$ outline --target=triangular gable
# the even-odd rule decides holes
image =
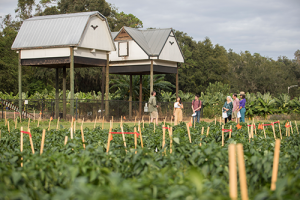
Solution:
[[[124,27],[123,27],[118,34],[114,39],[114,41],[121,41],[128,40],[132,40],[131,36],[125,31]]]

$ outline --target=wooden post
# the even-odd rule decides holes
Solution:
[[[21,127],[20,130],[21,131],[20,136],[20,152],[23,152],[23,127]],[[23,167],[23,157],[21,157],[21,167]]]
[[[266,138],[266,135],[264,127],[264,122],[263,125],[263,130],[265,138]]]
[[[230,125],[229,138],[231,138],[232,130],[232,125]]]
[[[201,137],[204,133],[204,127],[202,127],[201,133]],[[202,137],[200,140],[200,146],[202,146]]]
[[[70,115],[73,116],[74,116],[74,47],[70,47]]]
[[[170,144],[170,153],[172,153],[172,128],[171,126],[169,130]]]
[[[274,123],[272,123],[272,128],[275,141],[276,139],[275,130]]]
[[[164,148],[165,144],[165,127],[162,128],[163,133],[162,142],[162,150]]]
[[[279,160],[280,146],[280,139],[277,139],[275,145],[274,155],[273,162],[272,181],[271,179],[271,189],[273,192],[276,188],[277,177],[278,171]]]
[[[45,136],[45,129],[43,129],[42,138],[41,144],[40,155],[43,153],[44,146]]]
[[[108,153],[110,146],[111,132],[112,129],[110,127],[108,137],[107,146],[106,153]]]
[[[139,90],[139,116],[142,117],[142,75],[140,75],[140,83],[139,87],[140,85]]]
[[[299,134],[297,123],[295,120],[296,131],[297,129],[297,134]]]
[[[224,125],[222,125],[222,146],[224,146],[224,131],[223,128],[224,130]]]
[[[139,132],[140,136],[141,146],[143,149],[143,142],[141,130],[140,125],[139,127]]]
[[[68,136],[65,136],[64,145],[66,145],[68,140]]]
[[[105,94],[105,114],[108,118],[109,114],[109,54],[107,51],[107,55],[106,70],[106,76],[105,80],[106,82],[105,89],[106,87]]]
[[[30,142],[32,153],[33,155],[35,153],[34,149],[31,135],[29,134],[28,134]],[[28,131],[30,134],[30,129],[28,129]]]
[[[207,130],[207,137],[209,135],[209,131],[210,127],[208,127]]]
[[[151,93],[153,90],[153,60],[151,60],[150,69],[150,95],[151,97]]]
[[[191,137],[190,132],[189,125],[190,124],[186,123],[187,130],[189,139],[190,144],[191,142]]]
[[[176,100],[178,98],[179,84],[179,78],[178,73],[179,63],[177,63],[176,76]]]
[[[102,115],[103,117],[105,113],[104,112],[104,104],[105,88],[105,82],[106,72],[106,68],[104,65],[102,68],[102,78],[101,82],[102,80],[101,87],[101,116],[99,116],[99,120]]]
[[[240,183],[241,197],[242,200],[248,200],[248,195],[247,184],[246,175],[245,164],[244,159],[243,146],[242,144],[238,144],[236,145],[237,149],[238,166],[239,170],[239,179]]]
[[[126,153],[127,153],[126,146],[125,136],[123,130],[123,126],[119,127],[121,128],[122,136],[123,140]]]
[[[102,124],[102,131],[104,128],[104,117],[103,115]]]
[[[57,124],[57,128],[55,129],[59,130],[59,125],[60,117],[58,117]]]
[[[8,126],[8,131],[10,134],[10,130],[9,121],[7,122],[8,124],[7,123]]]
[[[73,138],[73,129],[74,128],[70,127],[70,136],[72,140]]]
[[[282,135],[281,131],[280,122],[278,123],[279,127],[280,137],[282,141]]]
[[[83,145],[84,150],[85,148],[85,142],[84,137],[83,126],[81,126],[81,133]]]
[[[254,128],[254,124],[252,122],[251,129],[251,138],[254,138],[253,129]]]
[[[135,149],[137,149],[137,136],[135,133],[134,136]],[[134,127],[134,132],[136,133],[136,127]],[[135,151],[135,155],[137,152],[138,151]]]
[[[63,69],[63,119],[66,119],[66,66],[64,66]]]
[[[236,160],[236,145],[234,144],[230,144],[228,148],[229,167],[229,183],[230,197],[232,200],[236,200],[237,198],[237,177]],[[223,134],[223,131],[222,132]]]
[[[132,117],[132,89],[133,91],[132,84],[132,75],[130,75],[129,91],[129,117],[130,121]]]
[[[21,123],[21,114],[23,109],[22,108],[22,71],[21,56],[21,50],[19,50],[18,59],[19,63],[18,61],[18,82],[19,98],[19,103],[18,101],[19,105],[20,121]]]
[[[290,128],[293,135],[293,130],[292,123],[290,120],[290,125],[291,127]]]
[[[56,82],[55,87],[56,87],[55,90],[55,118],[58,119],[59,117],[59,68],[56,68],[56,77],[55,84]]]

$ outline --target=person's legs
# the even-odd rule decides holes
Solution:
[[[197,123],[199,123],[200,119],[200,111],[196,111],[197,113]]]
[[[243,107],[240,111],[241,116],[240,121],[241,122],[245,122],[245,115],[246,109],[244,108]]]
[[[232,115],[229,115],[228,118],[229,121],[231,121]]]
[[[177,108],[175,111],[174,124],[175,125],[179,124],[178,123],[178,117]]]
[[[225,123],[227,123],[227,118],[225,118]]]

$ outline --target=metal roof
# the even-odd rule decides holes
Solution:
[[[124,28],[125,30],[138,45],[145,51],[148,56],[159,56],[166,42],[172,31],[172,29],[171,28],[163,29],[153,29],[141,30],[133,28],[128,27],[124,27],[118,32],[114,32],[113,34],[113,38],[117,37],[120,31]]]
[[[108,26],[106,18],[99,12],[95,11],[96,12],[87,12],[67,14],[56,15],[40,16],[30,18],[24,21],[12,46],[13,50],[21,49],[40,48],[46,47],[69,46],[75,46],[79,45],[81,37],[84,32],[85,28],[90,17],[96,15],[105,20]]]

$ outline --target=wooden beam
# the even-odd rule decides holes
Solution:
[[[63,69],[63,118],[66,119],[66,66],[64,66]]]
[[[101,98],[101,115],[103,118],[104,114],[103,112],[104,108],[104,104],[105,88],[105,81],[106,67],[102,67],[102,78],[101,93],[102,91]]]
[[[132,115],[132,75],[130,75],[130,81],[129,85],[130,83],[129,88],[129,119],[131,119]]]
[[[176,100],[178,97],[179,85],[179,81],[178,77],[179,79],[178,75],[178,71],[179,63],[177,63],[177,67],[176,72],[177,70],[176,77]]]
[[[70,99],[70,115],[73,116],[74,114],[74,47],[70,47],[70,94],[71,92]]]
[[[58,119],[59,115],[59,68],[56,68],[56,88],[55,103],[55,118]]]
[[[140,80],[139,95],[139,115],[141,119],[142,116],[142,75],[140,75]]]
[[[19,108],[20,118],[22,115],[22,71],[21,56],[21,49],[19,52],[19,56],[18,71],[18,81],[19,97]]]
[[[150,95],[151,97],[151,93],[153,90],[153,60],[151,60],[150,71]]]
[[[105,113],[106,117],[110,117],[108,116],[109,114],[109,100],[108,102],[109,98],[109,54],[107,51],[107,55],[106,70],[106,83],[105,98],[106,102],[105,103]]]

